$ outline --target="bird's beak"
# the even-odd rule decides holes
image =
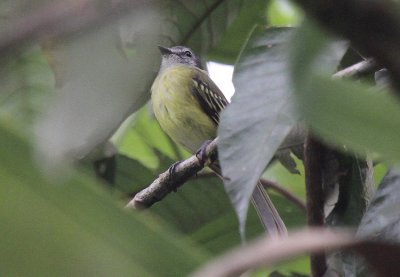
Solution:
[[[159,49],[162,55],[167,55],[172,53],[172,51],[168,48],[162,46],[158,46]]]

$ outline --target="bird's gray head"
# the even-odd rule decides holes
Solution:
[[[184,46],[175,46],[168,48],[160,46],[158,46],[159,49],[162,55],[162,60],[161,64],[160,71],[162,71],[171,66],[179,64],[189,65],[203,69],[202,63],[201,62],[199,58],[197,58],[193,51],[189,48]]]

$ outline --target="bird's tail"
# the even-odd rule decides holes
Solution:
[[[287,230],[285,225],[279,214],[268,195],[261,183],[262,182],[258,182],[256,187],[252,195],[252,203],[259,217],[262,224],[268,233],[272,236],[283,236],[287,235]],[[219,176],[223,178],[220,166],[218,163],[214,163],[208,166]]]
[[[285,225],[279,214],[268,195],[261,183],[262,182],[258,182],[252,195],[252,203],[264,227],[268,232],[272,236],[287,236],[287,230]]]

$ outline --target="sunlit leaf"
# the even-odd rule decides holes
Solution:
[[[300,21],[302,17],[302,13],[301,13],[300,9],[291,2],[287,0],[273,0],[269,2],[267,12],[268,23],[274,26],[293,26],[297,25]]]

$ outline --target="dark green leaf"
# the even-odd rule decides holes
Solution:
[[[37,131],[39,135],[38,148],[48,158],[51,165],[61,162],[69,162],[84,157],[94,149],[108,140],[122,122],[128,115],[142,106],[149,97],[148,87],[151,85],[157,57],[155,29],[158,29],[156,13],[150,5],[144,9],[135,10],[119,24],[115,22],[88,31],[83,34],[58,40],[47,46],[46,51],[57,62],[55,67],[59,90],[56,97],[38,124]],[[135,55],[130,61],[122,53],[118,39],[118,35],[122,27],[130,22],[131,31],[138,34],[144,27],[150,35],[143,37],[135,36]]]
[[[358,235],[362,237],[370,237],[396,241],[400,242],[400,213],[397,211],[400,211],[400,175],[397,169],[391,169],[383,179],[370,204],[367,211],[361,221],[358,231]]]
[[[246,46],[243,50],[235,67],[233,80],[236,90],[231,103],[223,113],[219,130],[220,142],[219,147],[220,151],[219,155],[224,174],[227,178],[225,182],[225,187],[237,212],[242,227],[245,222],[249,201],[257,181],[263,171],[284,139],[299,118],[293,108],[288,77],[286,44],[291,33],[291,29],[285,28],[267,28],[259,26],[254,29]]]

